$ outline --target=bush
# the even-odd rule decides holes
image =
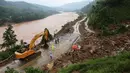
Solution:
[[[27,73],[45,73],[45,72],[37,68],[29,67],[30,68],[26,68],[25,71]]]
[[[12,68],[7,67],[7,71],[6,69],[5,73],[20,73],[18,72]]]
[[[7,51],[2,51],[4,52],[0,52],[0,61],[3,60],[7,59],[10,55],[11,52]]]
[[[25,69],[25,73],[48,73],[44,71],[37,68],[29,67]],[[7,67],[7,71],[6,69],[5,73],[20,73],[12,68]]]
[[[7,59],[9,57],[14,54],[14,52],[20,49],[20,45],[17,45],[8,50],[0,52],[0,61]]]

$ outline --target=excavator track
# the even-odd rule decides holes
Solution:
[[[28,62],[36,58],[41,55],[41,51],[39,51],[23,59],[19,59],[23,62]]]

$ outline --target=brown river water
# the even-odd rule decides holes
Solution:
[[[78,17],[78,14],[77,14],[73,12],[67,12],[65,13],[57,14],[47,17],[43,19],[32,21],[20,23],[15,24],[14,27],[15,34],[17,35],[17,39],[19,40],[23,39],[25,41],[29,43],[30,41],[33,37],[34,36],[39,33],[45,30],[44,29],[44,28],[48,28],[51,34],[53,34],[56,29],[59,30],[61,29],[61,25],[62,26],[66,23],[70,21],[72,21]],[[4,27],[0,27],[0,44],[2,43],[3,39],[2,40],[3,33],[5,30],[6,26],[2,26]]]

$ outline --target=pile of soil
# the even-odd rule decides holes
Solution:
[[[108,56],[112,56],[116,55],[120,52],[125,51],[130,51],[130,31],[127,32],[122,34],[118,34],[113,36],[103,37],[104,36],[100,37],[102,36],[99,37],[97,33],[90,33],[86,31],[84,27],[85,26],[84,22],[86,22],[85,21],[81,22],[82,23],[79,27],[79,28],[81,35],[81,40],[76,43],[80,45],[81,45],[82,48],[78,51],[71,52],[71,51],[64,54],[59,58],[55,60],[54,64],[54,68],[60,68],[68,66],[70,64],[76,63],[78,62],[82,62],[87,59],[99,58]]]

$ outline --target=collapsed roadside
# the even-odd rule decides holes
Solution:
[[[82,20],[80,27],[79,25],[79,30],[81,35],[80,36],[80,40],[79,40],[75,43],[81,45],[82,49],[81,47],[80,51],[76,52],[72,52],[70,51],[62,55],[63,56],[59,58],[55,61],[54,68],[55,69],[66,67],[70,64],[79,63],[80,61],[80,63],[85,61],[86,60],[90,59],[99,58],[111,56],[114,56],[120,53],[120,52],[129,51],[130,51],[130,32],[129,30],[126,32],[122,34],[119,34],[111,36],[106,36],[108,37],[103,36],[99,36],[98,32],[95,31],[94,33],[92,32],[87,31],[85,28],[87,23],[86,24],[87,19],[83,21]]]

